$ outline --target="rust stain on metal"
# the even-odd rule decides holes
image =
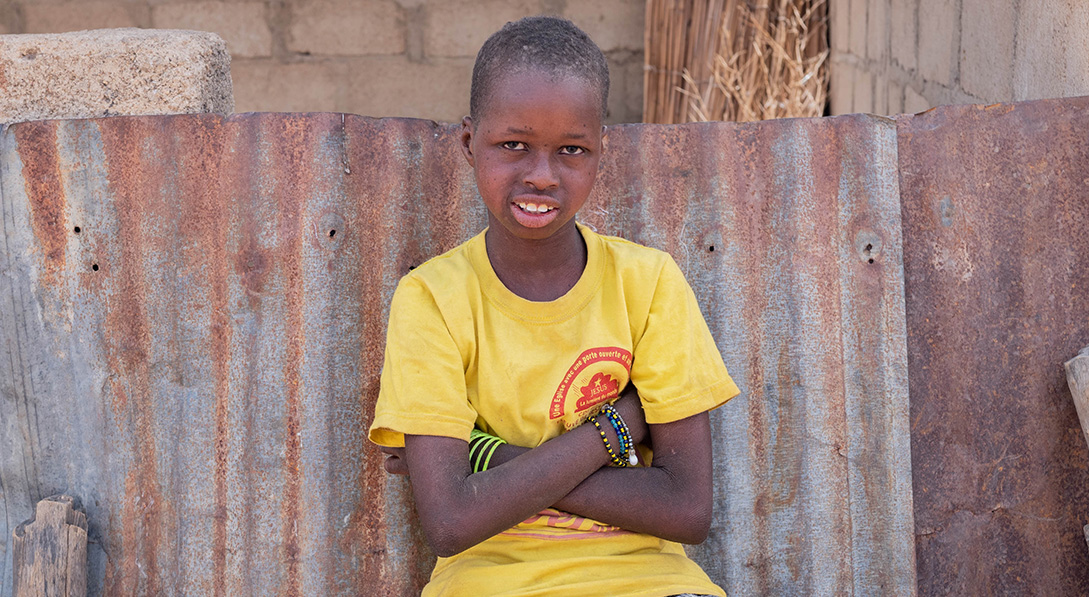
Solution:
[[[310,123],[302,116],[286,116],[272,123],[280,129],[273,134],[281,142],[274,153],[272,166],[279,173],[275,195],[279,203],[280,225],[278,232],[283,240],[277,264],[284,277],[287,319],[285,327],[287,344],[284,367],[284,376],[287,386],[284,447],[285,453],[285,493],[282,507],[284,559],[287,579],[280,594],[300,596],[300,536],[307,532],[307,528],[300,529],[300,486],[303,474],[301,459],[301,374],[305,337],[302,320],[303,308],[302,283],[306,273],[303,269],[301,251],[304,240],[302,226],[302,205],[310,192],[307,184],[314,157],[309,151],[313,144]]]
[[[163,207],[150,200],[157,196],[149,191],[163,188],[163,169],[141,168],[136,149],[141,148],[140,141],[151,136],[156,122],[149,120],[130,120],[102,130],[104,158],[110,165],[108,181],[118,224],[116,263],[105,261],[100,264],[99,275],[114,279],[105,299],[104,348],[108,369],[117,376],[111,387],[114,395],[113,410],[117,420],[108,432],[112,441],[130,443],[133,459],[126,476],[125,495],[119,497],[124,505],[121,538],[116,544],[120,549],[120,569],[109,569],[106,581],[109,593],[126,594],[138,593],[159,594],[162,590],[159,562],[160,538],[171,531],[164,522],[163,509],[169,508],[159,487],[158,448],[156,438],[155,392],[150,386],[150,358],[153,340],[148,319],[148,290],[143,259],[150,247],[144,226],[145,212]]]
[[[60,165],[55,127],[45,122],[33,122],[17,128],[15,133],[16,141],[23,150],[23,178],[32,213],[31,224],[42,254],[42,279],[47,287],[55,284],[59,272],[65,268],[68,232],[66,196],[61,180]]]
[[[190,271],[203,272],[211,318],[208,326],[209,342],[208,346],[213,366],[214,424],[214,502],[212,546],[212,594],[218,596],[227,595],[227,541],[229,510],[227,479],[230,466],[230,406],[229,395],[232,329],[228,293],[229,260],[225,249],[231,222],[224,214],[225,208],[221,184],[221,164],[225,142],[221,122],[192,120],[178,122],[179,136],[189,142],[175,144],[177,154],[173,159],[183,170],[178,179],[178,195],[191,199],[178,204],[178,243],[184,265]]]
[[[1020,594],[1069,595],[1089,593],[1089,559],[1081,529],[1089,517],[1088,455],[1060,365],[1089,340],[1089,127],[1089,97],[987,106],[943,107],[899,121],[900,182],[903,206],[913,460],[919,587],[922,594]]]

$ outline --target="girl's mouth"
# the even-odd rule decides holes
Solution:
[[[512,204],[511,210],[516,221],[521,225],[527,228],[540,228],[546,226],[550,223],[557,217],[558,211],[557,207],[538,203],[526,202],[516,202]]]

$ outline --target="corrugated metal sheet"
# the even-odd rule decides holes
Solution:
[[[1089,343],[1089,97],[1024,103],[941,108],[899,121],[899,155],[905,236],[905,264],[919,589],[922,594],[995,595],[1089,595],[1089,554],[1081,527],[1089,521],[1089,457],[1061,365]]]
[[[0,186],[5,246],[0,272],[0,369],[2,550],[13,526],[29,515],[35,500],[60,490],[80,497],[90,517],[91,594],[412,594],[423,584],[432,561],[415,525],[406,483],[382,473],[380,454],[363,440],[376,396],[387,304],[397,279],[413,265],[470,237],[486,220],[451,128],[414,120],[378,120],[332,114],[142,117],[20,124],[0,134]],[[915,594],[915,579],[896,123],[876,116],[738,124],[624,126],[613,128],[596,195],[581,218],[598,229],[669,250],[686,271],[743,395],[715,413],[717,510],[710,539],[691,553],[733,595]]]

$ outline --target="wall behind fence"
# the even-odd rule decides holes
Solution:
[[[65,32],[76,30],[127,27],[213,31],[226,40],[230,54],[236,111],[336,111],[378,116],[407,116],[458,123],[468,111],[469,89],[474,56],[485,39],[508,21],[535,14],[552,14],[569,18],[592,36],[608,57],[612,81],[607,123],[640,122],[642,109],[644,2],[640,0],[113,0],[55,0],[0,0],[0,34]]]
[[[388,299],[398,278],[413,266],[469,237],[486,221],[452,129],[424,121],[371,119],[334,114],[146,117],[23,123],[0,134],[0,180],[5,250],[0,267],[2,455],[3,550],[13,526],[28,516],[35,500],[59,490],[78,496],[88,508],[92,594],[350,594],[380,587],[405,595],[417,592],[432,562],[417,529],[404,480],[383,474],[380,454],[364,440],[376,395]],[[612,130],[597,192],[583,211],[583,222],[670,251],[688,274],[730,369],[746,392],[714,414],[716,515],[710,539],[692,553],[732,594],[915,593],[906,360],[895,125],[884,119],[856,116],[835,119],[779,121],[748,125],[630,126]]]
[[[830,0],[831,32],[831,108],[833,114],[856,112],[891,114],[920,111],[942,104],[989,103],[1089,95],[1089,4],[1083,0]]]

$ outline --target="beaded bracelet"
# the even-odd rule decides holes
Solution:
[[[601,411],[606,415],[617,434],[620,444],[621,458],[626,461],[627,466],[634,466],[638,464],[638,457],[630,431],[620,414],[611,404],[605,404]]]
[[[490,463],[492,457],[500,445],[508,443],[500,438],[487,433],[475,428],[470,432],[469,449],[469,457],[473,472],[477,473],[486,471]]]
[[[605,432],[601,425],[598,421],[596,416],[591,416],[588,420],[593,424],[598,431],[603,441],[611,462],[618,467],[623,467],[627,466],[627,461],[619,458],[613,450],[611,445]]]
[[[617,435],[619,445],[618,452],[614,452],[606,434],[598,420],[596,415],[588,418],[599,432],[611,462],[618,467],[634,466],[638,464],[638,458],[630,432],[619,413],[611,404],[605,404],[598,415],[604,415],[612,426]]]

